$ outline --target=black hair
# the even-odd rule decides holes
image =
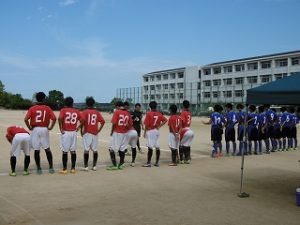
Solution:
[[[136,103],[135,106],[136,107],[141,107],[141,104],[140,103]]]
[[[184,108],[189,108],[190,106],[190,102],[188,100],[184,100],[182,104]]]
[[[264,104],[264,108],[270,108],[270,104]]]
[[[280,108],[281,113],[282,112],[284,112],[288,109],[284,106]]]
[[[171,104],[169,108],[169,109],[171,113],[172,114],[176,114],[177,112],[177,106],[175,104]]]
[[[65,106],[70,107],[74,106],[73,105],[74,100],[73,99],[72,97],[66,97],[64,100],[64,102]]]
[[[36,93],[36,97],[35,95],[37,102],[43,102],[46,96],[44,92],[40,92]]]
[[[239,109],[244,109],[244,105],[239,103],[240,104],[237,104],[236,108]]]
[[[251,112],[255,112],[256,110],[256,106],[254,105],[250,105],[249,108]]]
[[[224,108],[220,105],[217,104],[213,107],[215,112],[221,112],[223,109]]]
[[[124,103],[121,101],[117,101],[115,105],[116,107],[120,107],[124,106]]]
[[[130,105],[128,101],[126,101],[124,102],[124,106],[125,106],[129,107]]]
[[[149,106],[151,110],[155,110],[157,108],[157,104],[156,101],[151,101],[149,104]]]
[[[289,110],[290,113],[295,113],[296,109],[295,111],[295,107],[291,106],[290,106],[288,110]]]
[[[262,105],[258,107],[259,114],[260,113],[264,112],[264,106]]]
[[[230,103],[228,103],[224,106],[227,108],[231,109],[232,110],[233,109],[233,105]]]
[[[93,107],[95,103],[95,101],[93,97],[87,97],[86,100],[86,105],[89,107]]]

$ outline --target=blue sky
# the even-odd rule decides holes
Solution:
[[[37,91],[61,90],[67,96],[72,96],[78,102],[83,101],[86,96],[94,96],[98,102],[108,102],[113,98],[118,87],[126,87],[137,86],[141,85],[141,75],[152,71],[192,65],[201,65],[220,61],[252,56],[300,49],[300,26],[299,22],[300,0],[294,0],[111,0],[2,0],[0,4],[0,79],[5,85],[7,91],[21,94],[27,98],[31,98],[33,93]]]

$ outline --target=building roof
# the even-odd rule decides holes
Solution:
[[[177,68],[165,70],[151,72],[144,75],[142,76],[146,76],[153,75],[159,73],[161,73],[172,72],[180,70],[184,70],[187,68],[185,67],[179,67],[181,68]]]
[[[242,61],[254,60],[258,59],[274,57],[278,57],[286,55],[298,53],[300,54],[300,50],[294,50],[296,51],[291,51],[287,52],[277,53],[265,55],[256,56],[252,57],[238,59],[226,61],[218,62],[210,64],[204,66],[202,67],[207,67],[216,66],[222,64],[234,63]]]

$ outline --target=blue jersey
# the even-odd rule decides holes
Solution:
[[[263,112],[259,114],[258,117],[258,122],[260,127],[262,127],[266,125],[267,121],[267,117],[265,112]]]
[[[277,116],[275,112],[273,110],[269,109],[266,111],[267,121],[268,125],[273,125],[275,122],[277,118]]]
[[[244,121],[246,116],[246,112],[242,111],[241,111],[237,113],[237,118],[239,125],[245,124],[244,123]]]
[[[291,114],[292,118],[292,126],[294,127],[299,123],[299,119],[297,115],[295,114]]]
[[[249,126],[254,127],[258,126],[258,115],[254,112],[252,112],[248,114],[247,120],[249,121],[248,124]]]
[[[274,124],[275,129],[276,128],[280,128],[280,127],[282,123],[281,120],[282,122],[282,114],[277,114],[277,118]]]
[[[232,111],[228,112],[227,112],[226,116],[227,122],[227,127],[229,128],[233,128],[238,121],[237,114],[236,112]]]
[[[217,112],[215,112],[211,114],[210,118],[212,122],[212,127],[220,127],[224,124],[226,123],[225,118],[223,115]]]
[[[292,116],[291,114],[287,112],[283,112],[281,119],[281,126],[287,127],[291,127],[292,123]]]

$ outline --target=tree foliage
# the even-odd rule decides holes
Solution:
[[[58,110],[62,108],[64,105],[64,94],[60,91],[54,90],[50,90],[52,91],[49,91],[48,95],[45,100],[45,103],[49,106],[54,110]]]

